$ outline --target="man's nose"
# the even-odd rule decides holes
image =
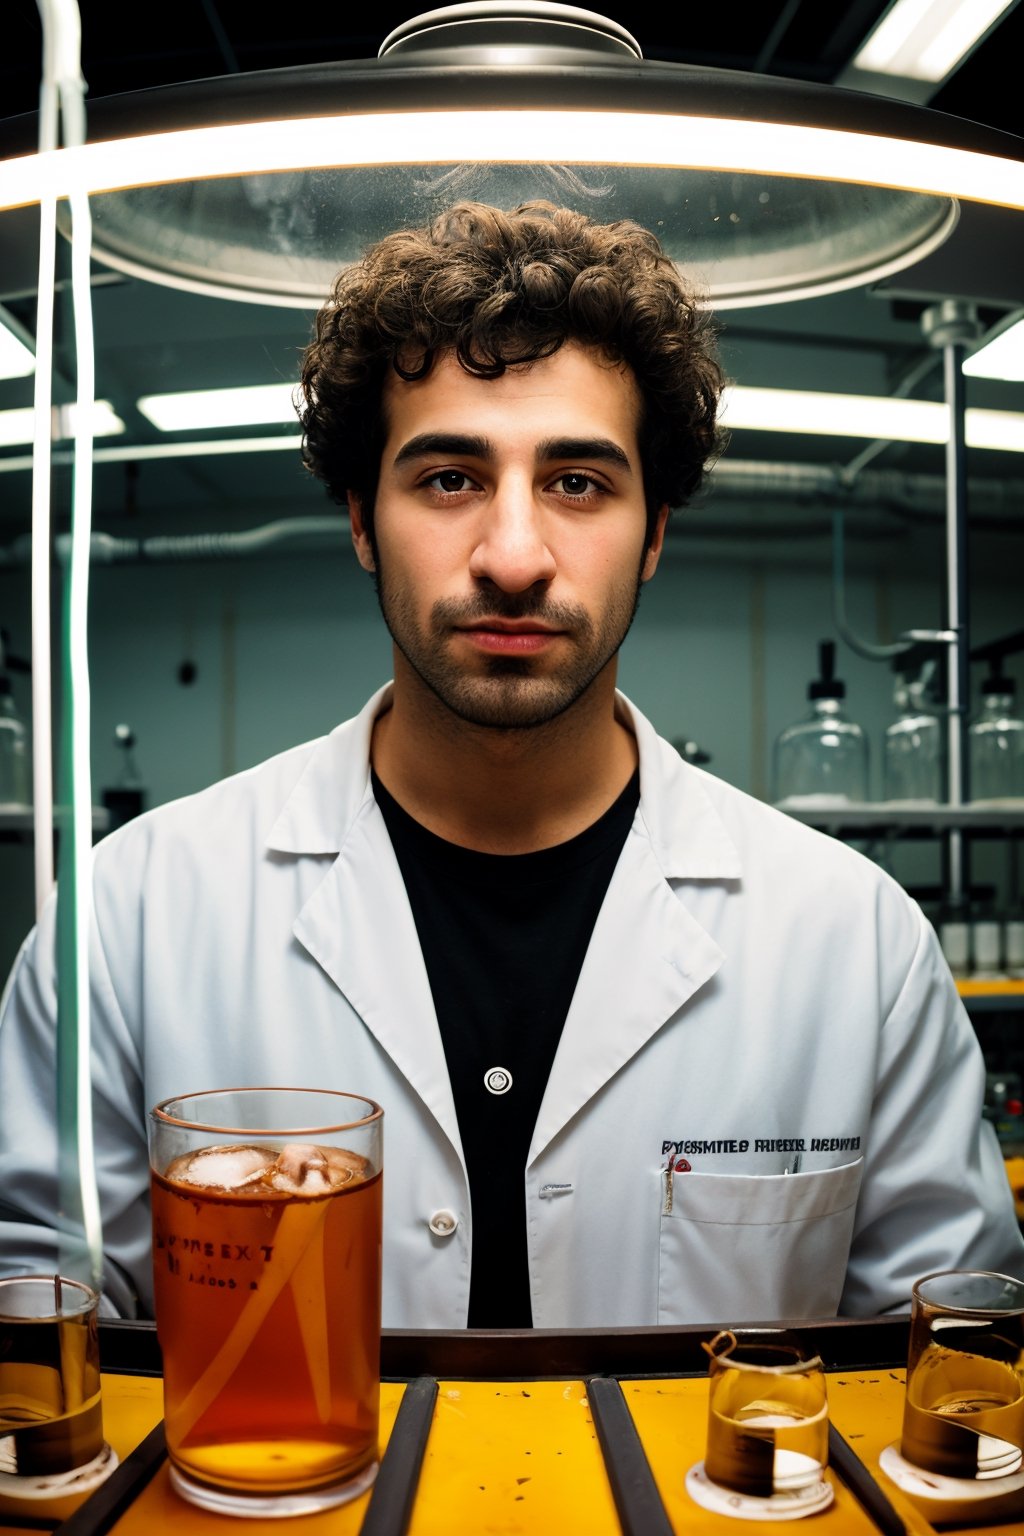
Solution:
[[[491,582],[504,591],[513,592],[525,591],[539,582],[551,582],[556,572],[555,560],[547,540],[543,509],[537,505],[531,491],[509,486],[500,490],[490,501],[485,511],[480,536],[470,559],[470,574],[477,580]]]

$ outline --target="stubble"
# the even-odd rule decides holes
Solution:
[[[391,591],[378,559],[374,575],[379,606],[394,643],[426,688],[459,720],[475,726],[502,731],[520,731],[541,728],[573,708],[620,649],[635,616],[642,587],[639,570],[632,584],[625,584],[613,594],[597,625],[583,606],[552,601],[542,585],[523,593],[481,592],[465,599],[441,599],[432,606],[425,631],[418,622],[411,593]],[[472,667],[456,655],[455,631],[488,619],[532,619],[561,633],[556,644],[568,654],[554,669],[534,657],[481,656]]]

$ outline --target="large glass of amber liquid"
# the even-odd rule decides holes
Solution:
[[[374,1481],[378,1460],[381,1245],[382,1111],[376,1103],[355,1095],[316,1089],[257,1088],[209,1091],[164,1101],[149,1116],[156,1323],[163,1357],[166,1436],[174,1487],[185,1499],[217,1513],[262,1517],[313,1512],[354,1498]]]

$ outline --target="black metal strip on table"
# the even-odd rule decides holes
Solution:
[[[621,1329],[531,1330],[383,1330],[380,1369],[385,1380],[406,1381],[423,1374],[445,1379],[498,1380],[585,1379],[590,1376],[679,1378],[690,1374],[707,1379],[707,1357],[701,1346],[718,1331],[718,1325],[656,1325]],[[907,1364],[910,1313],[869,1319],[835,1318],[815,1321],[727,1319],[728,1325],[781,1327],[796,1335],[809,1357],[820,1355],[827,1369],[902,1368]],[[154,1323],[145,1321],[99,1320],[102,1371],[159,1376],[162,1364]]]
[[[871,1472],[834,1425],[829,1425],[829,1464],[838,1474],[879,1529],[886,1536],[906,1536],[906,1525]]]
[[[618,1381],[607,1377],[592,1377],[586,1381],[587,1397],[609,1479],[623,1536],[673,1536],[673,1530],[652,1473],[644,1450]]]
[[[360,1530],[360,1536],[406,1536],[416,1495],[421,1467],[433,1419],[434,1406],[438,1391],[437,1378],[424,1376],[411,1381],[405,1388]]]
[[[155,1474],[166,1455],[164,1425],[162,1420],[80,1507],[56,1528],[54,1536],[103,1536],[135,1500]]]
[[[452,1380],[585,1380],[591,1376],[677,1379],[691,1374],[707,1380],[708,1362],[702,1343],[712,1339],[721,1326],[781,1328],[794,1335],[809,1358],[820,1355],[827,1369],[905,1368],[908,1350],[909,1313],[866,1319],[785,1320],[727,1319],[722,1325],[655,1325],[622,1329],[438,1330],[383,1330],[381,1364],[383,1378],[402,1382],[424,1374]]]

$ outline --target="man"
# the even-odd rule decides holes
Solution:
[[[991,1128],[981,1125],[983,1062],[934,937],[914,903],[869,861],[685,764],[615,688],[616,655],[661,554],[668,510],[691,496],[713,451],[720,376],[705,319],[649,233],[534,204],[509,213],[461,204],[428,228],[390,236],[338,280],[302,369],[307,464],[349,508],[355,554],[374,579],[394,645],[394,681],[332,735],[137,820],[96,849],[93,978],[97,1150],[112,1305],[150,1308],[145,1111],[169,1094],[256,1083],[314,1084],[369,1094],[385,1107],[385,1322],[392,1326],[602,1326],[872,1313],[906,1305],[916,1276],[960,1264],[1024,1272],[1024,1251]],[[0,1032],[5,1265],[38,1268],[51,1253],[54,999],[52,910],[18,960]],[[39,1147],[39,1172],[26,1175],[24,1147]]]

